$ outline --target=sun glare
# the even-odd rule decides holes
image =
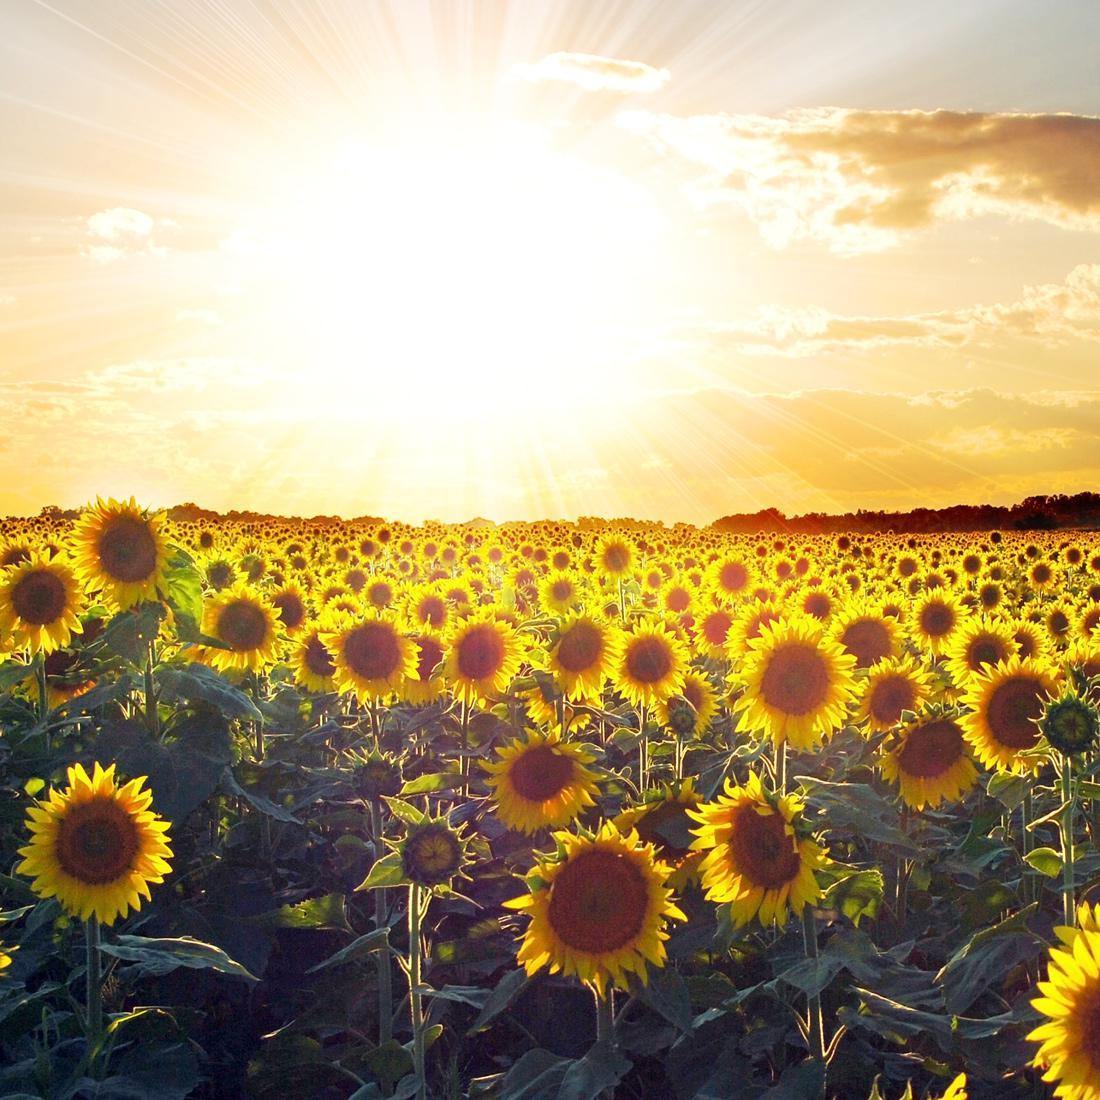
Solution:
[[[239,263],[238,278],[252,302],[254,338],[276,356],[292,355],[315,375],[337,383],[369,379],[372,400],[398,408],[476,408],[481,416],[509,413],[538,390],[543,412],[553,405],[554,394],[604,396],[621,384],[628,365],[627,334],[644,317],[647,281],[661,229],[660,213],[648,192],[615,171],[554,147],[549,134],[516,127],[496,131],[437,125],[384,141],[343,141],[281,179],[224,247]]]

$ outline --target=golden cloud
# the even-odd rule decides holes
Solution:
[[[731,202],[743,208],[769,243],[778,249],[798,240],[818,240],[838,254],[873,253],[896,245],[909,233],[939,221],[992,215],[1041,221],[1070,229],[1100,230],[1100,118],[1062,114],[977,113],[940,110],[869,111],[819,108],[792,111],[780,117],[724,114],[686,118],[641,111],[623,112],[620,124],[652,138],[661,147],[708,171],[692,190],[702,203]]]

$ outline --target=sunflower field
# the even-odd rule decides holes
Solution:
[[[1100,1097],[1100,745],[1100,538],[1087,532],[752,536],[624,521],[460,526],[273,520],[180,521],[125,501],[99,500],[79,513],[0,522],[0,1096],[51,1098],[668,1098],[672,1100]]]

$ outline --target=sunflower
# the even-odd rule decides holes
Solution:
[[[623,635],[622,647],[616,658],[612,673],[612,679],[617,690],[635,707],[648,706],[665,701],[681,690],[689,658],[683,642],[662,623],[648,624],[637,624]]]
[[[94,590],[100,590],[123,611],[141,601],[156,599],[158,586],[164,581],[168,555],[164,531],[166,521],[163,514],[148,515],[132,498],[127,502],[97,499],[96,506],[87,508],[74,526],[72,535],[76,573]]]
[[[206,604],[203,616],[203,633],[223,643],[228,648],[206,647],[199,652],[201,659],[219,671],[255,671],[273,663],[276,658],[277,644],[276,614],[274,609],[243,582],[238,582]]]
[[[599,696],[621,647],[621,637],[617,629],[610,625],[604,625],[587,615],[571,615],[562,621],[549,653],[548,666],[563,694],[571,698]]]
[[[96,918],[105,926],[141,907],[140,897],[150,899],[149,883],[161,883],[170,871],[168,825],[151,809],[152,793],[143,789],[145,777],[134,779],[122,786],[116,785],[113,764],[104,770],[97,761],[90,778],[80,763],[68,768],[68,787],[63,791],[51,789],[48,799],[38,801],[28,812],[27,825],[32,835],[29,844],[18,850],[23,859],[16,870],[32,878],[32,890],[42,898],[56,897],[64,910],[80,919]]]
[[[718,601],[728,604],[739,599],[750,591],[755,576],[753,567],[748,561],[738,556],[723,556],[711,563],[706,572],[704,584]]]
[[[699,867],[708,900],[730,904],[730,917],[738,927],[758,918],[762,925],[786,924],[788,909],[797,914],[820,898],[822,892],[814,872],[825,863],[826,850],[803,832],[802,801],[795,795],[777,796],[765,790],[757,773],[750,773],[746,786],[735,786],[727,779],[724,794],[688,813],[699,825],[692,848],[706,853]]]
[[[296,582],[289,582],[277,590],[271,597],[271,602],[285,631],[292,635],[302,628],[308,618],[309,608],[305,591]]]
[[[699,671],[687,671],[679,692],[668,699],[657,703],[656,716],[661,724],[671,729],[682,738],[695,738],[703,736],[707,731],[718,709],[718,695],[707,676]]]
[[[446,648],[442,637],[429,629],[422,629],[410,637],[417,651],[417,679],[406,679],[401,695],[406,701],[415,705],[424,705],[437,701],[444,691],[443,664]]]
[[[944,651],[946,666],[957,686],[965,687],[972,677],[1016,653],[1016,645],[1012,630],[1005,623],[982,616],[976,616],[965,620],[952,637]]]
[[[700,612],[697,617],[694,626],[694,645],[701,656],[725,660],[730,632],[735,622],[733,613],[724,606],[716,605]]]
[[[1046,633],[1039,624],[1023,619],[1010,623],[1010,629],[1012,630],[1016,651],[1021,658],[1047,658],[1050,652],[1050,643]]]
[[[395,847],[401,856],[403,872],[407,878],[418,885],[430,888],[448,884],[455,877],[462,874],[468,859],[466,839],[461,830],[451,826],[445,817],[434,818],[425,816],[420,822],[407,825],[406,837]]]
[[[1053,1095],[1071,1100],[1098,1100],[1100,1096],[1100,989],[1100,931],[1082,927],[1074,933],[1067,944],[1050,949],[1047,981],[1038,982],[1039,996],[1030,1003],[1048,1019],[1028,1034],[1029,1040],[1040,1044],[1033,1063],[1044,1071],[1043,1080],[1049,1083],[1058,1082]]]
[[[659,790],[647,792],[642,802],[619,813],[611,822],[625,835],[634,829],[643,843],[652,843],[658,857],[672,869],[667,883],[678,892],[699,879],[698,866],[703,857],[703,852],[692,850],[691,821],[687,811],[699,807],[702,798],[694,788],[694,777],[688,777],[673,784],[666,784]]]
[[[605,535],[598,543],[595,552],[595,563],[597,571],[602,575],[615,579],[624,578],[630,571],[634,558],[633,550],[628,542],[616,535]]]
[[[830,625],[830,636],[848,653],[856,658],[856,667],[869,668],[884,660],[897,656],[900,651],[900,629],[895,619],[883,614],[881,609],[861,598],[853,600],[842,608],[833,619]]]
[[[925,593],[916,603],[910,620],[918,642],[936,656],[944,652],[964,617],[964,609],[958,598],[945,589],[938,588]]]
[[[538,862],[526,878],[530,893],[503,904],[526,913],[530,917],[517,958],[530,976],[545,966],[589,984],[602,996],[609,985],[626,989],[630,972],[647,983],[649,964],[661,968],[666,960],[666,921],[686,918],[673,901],[672,890],[665,884],[671,869],[657,859],[653,845],[643,844],[634,830],[623,835],[608,821],[593,836],[579,836],[566,832],[555,832],[556,855]]]
[[[296,635],[289,657],[289,665],[293,672],[296,683],[308,690],[319,693],[327,693],[336,690],[335,676],[336,668],[332,654],[321,638],[321,633],[327,631],[329,623],[322,621],[311,625]]]
[[[911,721],[889,738],[881,750],[880,765],[883,776],[889,781],[897,784],[903,801],[913,809],[920,810],[925,806],[936,806],[943,801],[956,801],[976,783],[977,770],[971,758],[960,722],[946,715],[928,715]]]
[[[378,698],[401,692],[407,680],[418,679],[418,647],[403,633],[392,619],[380,612],[368,611],[356,616],[347,616],[334,622],[332,628],[320,635],[321,640],[331,653],[336,667],[335,678],[337,688],[343,692],[354,693],[361,703],[368,703]]]
[[[1007,770],[1027,767],[1019,758],[1020,753],[1034,748],[1041,734],[1035,721],[1040,717],[1045,700],[1057,690],[1057,671],[1041,659],[1012,656],[972,679],[963,700],[971,710],[963,720],[966,735],[983,765]]]
[[[549,575],[542,580],[538,588],[540,604],[544,610],[553,614],[565,614],[583,603],[583,593],[574,579],[568,573],[558,572]]]
[[[917,711],[931,694],[931,678],[928,672],[910,656],[882,660],[867,672],[856,717],[859,721],[866,722],[872,731],[889,730],[898,724],[904,711]]]
[[[416,625],[434,630],[442,630],[447,623],[450,612],[450,606],[447,600],[436,588],[426,585],[417,585],[409,592],[407,600],[408,617]]]
[[[69,644],[73,632],[82,632],[79,616],[83,607],[83,596],[73,571],[60,557],[49,560],[37,553],[20,564],[7,568],[0,576],[0,630],[14,648],[28,647],[32,653],[50,653]]]
[[[740,676],[745,690],[735,705],[740,714],[741,728],[768,736],[777,744],[788,741],[797,749],[806,749],[828,736],[844,721],[856,688],[851,673],[856,659],[824,634],[820,623],[808,616],[793,616],[762,627],[758,637],[752,640]]]
[[[499,618],[492,609],[483,609],[456,623],[449,632],[444,668],[445,679],[466,702],[505,691],[519,667],[521,658],[521,645],[510,623]]]
[[[498,818],[510,829],[533,834],[544,827],[561,827],[574,821],[586,807],[593,805],[598,788],[596,774],[587,767],[595,757],[581,746],[560,740],[556,731],[548,735],[530,730],[524,738],[518,738],[509,745],[498,749],[496,762],[482,764],[491,777],[487,780]]]

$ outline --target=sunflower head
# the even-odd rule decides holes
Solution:
[[[95,505],[87,508],[74,526],[72,536],[77,574],[93,589],[100,590],[121,609],[125,610],[143,600],[156,599],[158,586],[164,581],[168,557],[168,549],[164,532],[166,520],[163,514],[148,514],[132,498],[127,502],[98,499]]]
[[[531,730],[527,735],[498,750],[496,760],[483,765],[490,776],[488,783],[497,814],[507,827],[532,834],[545,827],[558,827],[571,823],[588,807],[594,804],[594,796],[598,791],[597,776],[588,766],[595,757],[581,746],[560,740],[556,732],[549,735]]]
[[[540,858],[526,879],[529,893],[504,904],[530,916],[517,959],[531,975],[544,967],[576,978],[602,993],[609,986],[627,988],[630,973],[646,983],[649,966],[664,966],[667,921],[686,918],[673,901],[667,881],[670,869],[658,859],[652,845],[642,843],[636,832],[621,833],[608,821],[594,834],[555,833],[556,852]]]
[[[224,648],[210,647],[202,651],[203,660],[221,671],[254,671],[274,663],[278,647],[277,619],[275,609],[252,588],[243,582],[238,582],[207,603],[203,614],[203,632],[223,643]]]
[[[169,869],[168,825],[152,811],[152,792],[143,789],[144,776],[118,786],[113,764],[104,770],[97,761],[90,777],[79,763],[68,768],[68,786],[63,790],[52,789],[47,799],[40,801],[28,811],[27,825],[31,835],[30,843],[18,851],[24,857],[17,869],[32,878],[31,888],[41,897],[54,897],[69,914],[83,920],[94,917],[107,926],[141,905],[140,897],[150,899],[149,884],[162,882]]]
[[[785,924],[789,909],[797,914],[822,896],[815,871],[825,863],[826,850],[812,839],[801,801],[796,795],[779,795],[765,789],[757,773],[751,773],[745,786],[735,786],[727,779],[724,794],[688,813],[699,825],[692,848],[705,853],[700,868],[708,899],[729,904],[731,919],[739,926],[758,918],[762,925]]]
[[[28,647],[32,653],[50,654],[70,643],[72,633],[81,631],[80,613],[83,607],[83,595],[73,571],[61,557],[50,560],[37,553],[0,573],[0,630],[15,647]]]
[[[962,727],[956,717],[949,713],[932,710],[908,722],[888,738],[881,751],[880,765],[884,778],[897,784],[903,801],[912,808],[919,810],[926,806],[935,806],[944,800],[955,801],[975,784],[977,774]]]
[[[1068,692],[1058,699],[1047,701],[1038,722],[1041,731],[1051,746],[1066,756],[1071,756],[1091,750],[1096,745],[1099,722],[1096,707],[1078,695]]]
[[[396,797],[400,792],[404,781],[400,759],[392,754],[384,753],[372,747],[369,752],[349,752],[347,759],[352,771],[352,781],[359,796],[366,801],[379,800],[385,797]]]
[[[427,887],[445,886],[462,871],[467,859],[465,838],[443,818],[426,818],[415,824],[408,824],[406,836],[399,846],[404,874],[409,881]]]
[[[702,852],[692,850],[691,828],[695,825],[687,811],[697,808],[702,799],[694,787],[693,776],[672,784],[667,784],[660,790],[648,792],[643,802],[620,812],[611,822],[625,835],[634,829],[642,841],[653,845],[658,857],[672,869],[668,884],[679,890],[699,879],[698,866],[702,858]]]

